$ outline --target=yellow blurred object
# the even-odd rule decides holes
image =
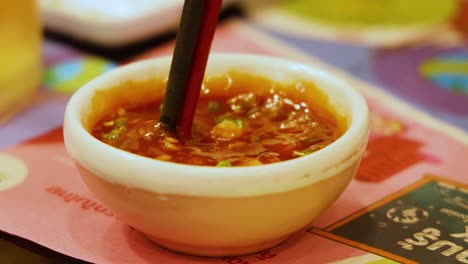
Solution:
[[[38,88],[41,78],[41,28],[39,15],[35,0],[22,0],[20,1],[0,1],[0,123],[3,123],[14,114],[26,106]]]

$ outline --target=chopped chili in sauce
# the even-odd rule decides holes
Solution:
[[[198,103],[193,125],[191,137],[181,138],[167,130],[159,121],[162,99],[133,108],[119,107],[101,119],[92,129],[92,134],[98,139],[115,147],[140,155],[165,161],[188,164],[225,167],[236,166],[246,166],[273,163],[303,156],[320,150],[338,139],[342,133],[337,116],[319,107],[310,108],[307,102],[296,100],[301,96],[294,96],[288,97],[287,94],[274,92],[264,93],[243,92],[235,94],[229,90],[223,95],[212,95],[208,93],[202,93]]]

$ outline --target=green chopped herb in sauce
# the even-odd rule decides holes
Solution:
[[[218,167],[230,167],[232,166],[231,162],[227,160],[224,160],[219,162],[215,165]]]
[[[224,122],[227,121],[233,122],[237,127],[241,128],[245,127],[244,120],[238,117],[234,116],[230,114],[225,114],[227,115],[222,115],[217,117],[216,119],[216,123],[219,124]]]
[[[114,120],[114,125],[115,127],[119,127],[123,126],[127,124],[127,119],[122,117],[120,117]]]
[[[104,123],[104,126],[108,127],[112,127],[112,129],[110,132],[102,134],[102,138],[108,140],[114,140],[118,139],[121,135],[127,131],[127,130],[125,126],[127,123],[127,118],[121,117],[119,117],[114,120],[108,121]]]
[[[308,149],[301,151],[293,151],[293,156],[298,157],[306,156],[307,155],[315,152],[319,149],[308,148]]]
[[[110,140],[115,140],[119,138],[126,130],[126,128],[125,126],[121,126],[113,129],[108,133],[104,133],[102,136],[103,139]]]
[[[209,101],[207,106],[208,110],[212,112],[216,112],[220,110],[221,108],[221,104],[219,102],[215,101]]]

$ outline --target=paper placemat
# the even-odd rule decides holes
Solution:
[[[220,27],[213,44],[213,51],[230,51],[272,55],[296,60],[311,65],[320,65],[328,68],[360,90],[367,98],[372,114],[372,134],[367,151],[357,175],[337,202],[305,231],[299,233],[281,245],[257,254],[243,257],[201,258],[173,253],[160,248],[147,240],[138,232],[120,222],[117,217],[97,200],[93,196],[82,182],[76,169],[66,153],[60,128],[34,139],[8,149],[0,154],[0,230],[28,239],[64,254],[95,263],[264,263],[367,263],[400,261],[429,262],[441,260],[445,263],[459,263],[464,260],[468,195],[466,168],[466,158],[468,154],[468,135],[462,131],[436,120],[369,85],[263,34],[240,22],[232,22]],[[173,44],[153,50],[135,59],[140,59],[170,53]],[[424,244],[417,238],[431,236]],[[450,245],[453,249],[441,248],[444,244]]]

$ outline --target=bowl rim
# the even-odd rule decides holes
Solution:
[[[139,61],[118,67],[90,81],[73,94],[67,105],[64,120],[64,138],[66,148],[71,158],[82,167],[109,181],[158,193],[213,196],[242,196],[259,195],[286,191],[302,187],[337,174],[360,160],[369,135],[369,113],[365,100],[349,83],[336,77],[333,73],[318,66],[311,66],[281,58],[259,55],[236,53],[210,53],[208,70],[211,64],[241,62],[266,67],[270,65],[291,70],[303,72],[312,76],[311,80],[325,80],[342,90],[344,98],[350,102],[352,112],[348,128],[341,137],[331,144],[317,152],[308,155],[277,163],[240,167],[222,167],[190,165],[157,160],[124,151],[106,144],[93,137],[83,126],[82,116],[95,91],[112,87],[111,83],[132,79],[130,76],[149,72],[156,67],[168,67],[172,56],[167,56]],[[139,175],[137,181],[133,175]],[[149,79],[142,77],[136,79]]]

